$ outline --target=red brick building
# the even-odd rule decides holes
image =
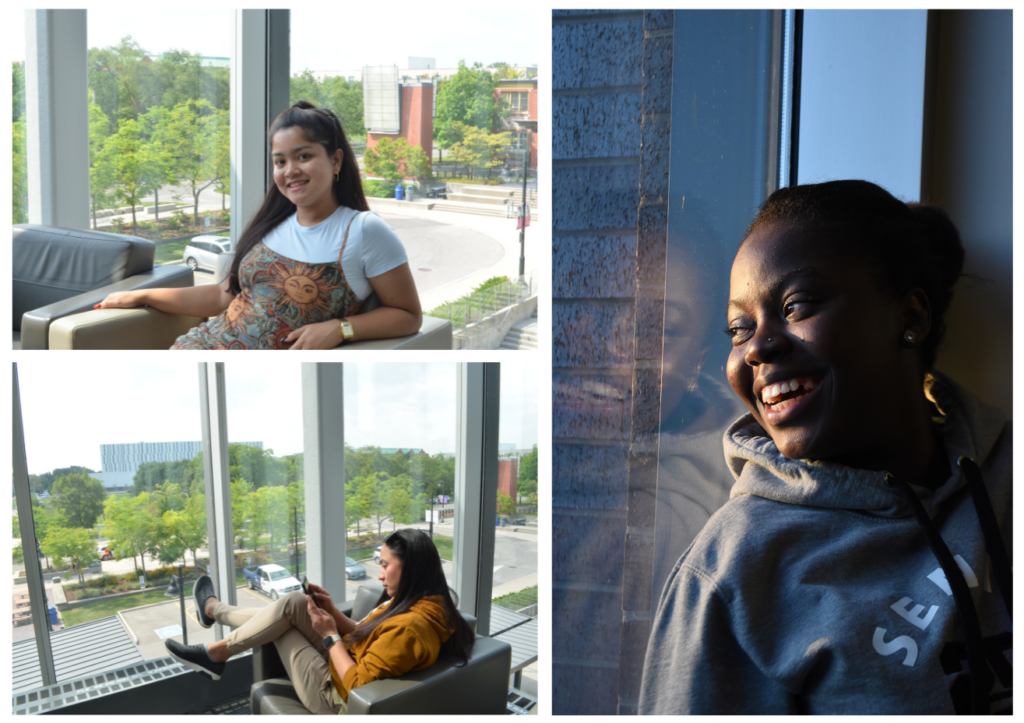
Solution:
[[[400,84],[400,130],[397,134],[373,132],[367,132],[367,149],[373,148],[382,138],[405,137],[409,146],[420,146],[428,158],[432,158],[433,148],[433,114],[434,88],[432,84],[415,82]]]
[[[518,460],[499,460],[498,465],[498,492],[510,496],[513,500],[517,500],[518,468],[519,463]]]
[[[518,149],[524,148],[528,133],[530,158],[529,167],[537,168],[537,154],[538,86],[537,78],[500,80],[495,93],[495,98],[507,115],[507,122],[504,128],[498,129],[512,134],[512,147]]]

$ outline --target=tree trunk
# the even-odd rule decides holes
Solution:
[[[222,193],[222,212],[227,210],[226,209],[226,195],[228,194]]]
[[[136,212],[135,199],[133,199],[132,208],[132,234],[137,236],[137,232],[136,228],[137,226],[136,217]]]
[[[158,225],[159,219],[159,190],[157,187],[154,192],[155,206],[155,219],[156,225]]]
[[[93,230],[97,230],[98,226],[97,227],[96,210],[96,199],[94,194],[92,197],[92,212],[93,226]]]
[[[198,200],[199,192],[194,193],[194,205],[193,226],[198,226]]]

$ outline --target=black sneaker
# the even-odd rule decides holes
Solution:
[[[171,657],[180,663],[193,670],[207,674],[214,680],[219,680],[226,664],[213,661],[208,654],[205,645],[184,645],[170,638],[165,640],[166,647]]]
[[[197,616],[200,625],[205,628],[211,628],[216,621],[205,613],[207,599],[215,596],[212,580],[208,575],[204,575],[196,580],[193,590],[193,597],[196,608]]]

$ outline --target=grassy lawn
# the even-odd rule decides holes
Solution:
[[[155,261],[156,264],[162,264],[177,261],[181,261],[184,249],[190,241],[190,239],[185,239],[180,241],[158,245],[156,248]]]
[[[173,242],[161,244],[156,247],[155,264],[162,264],[182,260],[184,248],[191,242],[191,238]],[[228,232],[211,233],[216,236],[228,237],[231,234]],[[203,235],[203,232],[197,232],[196,235]]]
[[[441,535],[435,535],[433,540],[440,556],[443,560],[452,561],[453,557],[453,538]],[[358,562],[367,561],[372,561],[373,557],[373,551],[377,548],[375,548],[360,551],[348,552],[348,555]]]
[[[440,556],[443,560],[452,561],[453,559],[453,537],[444,536],[442,535],[435,535],[433,541],[438,551]]]
[[[102,618],[115,615],[118,611],[171,600],[165,596],[163,590],[112,600],[102,600],[80,607],[61,612],[64,622],[67,627],[78,625]],[[185,590],[186,601],[191,600],[193,583],[186,583]]]

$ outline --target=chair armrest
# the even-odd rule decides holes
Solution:
[[[49,326],[48,348],[58,350],[105,349],[169,349],[176,339],[187,332],[193,327],[203,322],[203,318],[164,313],[150,307],[91,310],[54,319]]]
[[[416,350],[452,350],[452,329],[450,321],[424,316],[421,329],[414,334],[403,337],[357,341],[338,346],[335,350],[389,350],[393,349]]]
[[[190,268],[168,265],[154,268],[150,271],[116,282],[25,313],[22,318],[21,333],[21,349],[46,349],[49,341],[49,327],[54,320],[90,309],[112,292],[154,288],[181,288],[194,286],[193,274]]]
[[[512,648],[507,642],[477,636],[469,663],[460,669],[452,663],[439,661],[429,668],[395,678],[377,680],[349,692],[347,714],[505,714],[511,665]]]

